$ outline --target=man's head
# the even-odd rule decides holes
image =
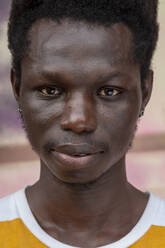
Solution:
[[[60,180],[71,183],[85,183],[95,180],[107,171],[115,164],[119,164],[123,160],[133,138],[140,110],[144,108],[149,101],[152,89],[152,74],[150,70],[151,59],[156,44],[158,29],[156,21],[157,7],[157,1],[132,1],[44,1],[34,1],[14,1],[9,26],[9,46],[13,55],[12,85],[17,100],[23,112],[23,119],[28,136],[33,148],[39,155],[43,164]],[[75,162],[74,156],[69,164],[65,156],[58,153],[76,155],[91,154],[85,158],[79,158],[79,163]]]

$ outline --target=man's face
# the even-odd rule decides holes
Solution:
[[[41,163],[49,169],[51,173],[61,180],[68,183],[87,183],[97,179],[112,167],[124,160],[125,154],[128,150],[133,138],[138,118],[142,103],[142,96],[139,65],[133,63],[132,35],[128,28],[123,24],[117,24],[106,28],[98,25],[90,26],[82,22],[75,22],[66,20],[59,24],[49,20],[40,20],[34,24],[29,33],[30,44],[27,52],[22,62],[22,68],[21,85],[19,99],[19,103],[23,111],[23,115],[24,123],[27,135],[33,148],[40,157]]]

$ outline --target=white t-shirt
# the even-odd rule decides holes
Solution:
[[[39,225],[33,215],[28,204],[24,188],[4,198],[0,199],[0,248],[43,248],[47,247],[56,248],[70,248],[74,246],[72,246],[65,244],[55,239],[46,233]],[[149,192],[150,196],[147,205],[143,214],[138,222],[132,230],[124,237],[118,241],[104,246],[100,246],[103,248],[125,248],[129,247],[136,248],[165,248],[165,200],[156,196]]]

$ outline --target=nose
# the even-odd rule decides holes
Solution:
[[[96,107],[94,101],[93,101],[86,96],[76,93],[78,94],[76,94],[66,101],[63,113],[61,120],[61,125],[62,129],[66,130],[70,130],[76,133],[88,132],[92,132],[95,131],[97,125],[96,120]]]

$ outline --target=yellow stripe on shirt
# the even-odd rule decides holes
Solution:
[[[0,248],[47,248],[47,246],[46,246],[35,237],[24,224],[21,220],[21,219],[18,218],[11,221],[6,221],[0,222]]]

